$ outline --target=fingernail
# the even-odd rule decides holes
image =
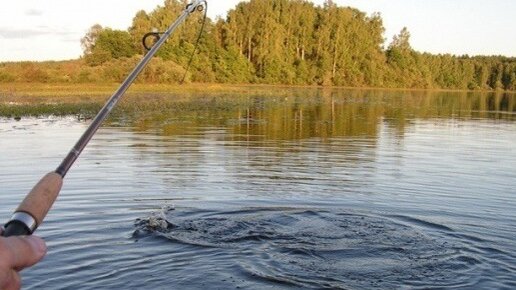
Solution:
[[[31,244],[32,248],[40,254],[45,254],[47,250],[46,244],[45,244],[44,240],[39,237],[35,236],[29,236],[28,238],[27,236],[27,241]]]

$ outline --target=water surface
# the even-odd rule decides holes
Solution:
[[[49,253],[43,262],[23,273],[26,289],[194,289],[199,288],[222,289],[314,288],[367,289],[418,288],[511,289],[516,287],[516,206],[515,95],[493,94],[314,90],[287,90],[277,94],[201,94],[179,103],[166,101],[176,96],[148,96],[160,99],[160,108],[144,103],[127,115],[117,114],[97,134],[67,177],[60,197],[38,233],[48,241]],[[0,179],[2,183],[0,215],[6,219],[33,184],[46,172],[54,169],[90,122],[74,115],[66,117],[44,116],[0,119]]]

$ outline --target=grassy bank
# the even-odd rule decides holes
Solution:
[[[500,111],[515,112],[515,93],[499,92],[447,91],[437,90],[416,90],[348,89],[334,88],[257,85],[188,84],[184,85],[157,84],[133,84],[112,114],[112,119],[158,119],[189,115],[207,115],[220,116],[229,110],[237,111],[260,110],[267,106],[276,106],[280,103],[291,103],[297,110],[306,104],[315,103],[323,104],[332,103],[361,104],[367,103],[378,104],[388,104],[384,109],[395,107],[402,103],[404,107],[420,110],[429,107],[428,103],[432,103],[432,108],[439,107],[443,104],[453,104],[452,108],[470,111]],[[94,117],[120,84],[53,84],[31,83],[0,84],[0,117],[19,118],[27,116],[76,116],[80,119],[88,119]]]
[[[133,84],[112,114],[114,119],[123,116],[139,117],[152,112],[153,116],[165,115],[175,112],[187,112],[213,110],[224,110],[241,105],[248,105],[248,96],[272,96],[279,97],[289,95],[288,88],[273,88],[266,86],[244,86],[209,84],[166,85],[146,84]],[[47,115],[62,116],[75,115],[82,119],[92,118],[102,107],[105,102],[118,88],[120,84],[68,84],[14,83],[12,84],[0,84],[0,116],[12,118],[19,118],[25,116],[40,116]]]
[[[132,85],[128,91],[128,95],[141,94],[162,94],[167,93],[188,95],[201,93],[208,94],[221,94],[225,93],[248,94],[255,94],[276,96],[281,95],[287,95],[294,90],[321,90],[327,92],[346,89],[347,90],[357,90],[417,92],[426,92],[430,93],[445,92],[484,93],[493,93],[516,94],[516,91],[495,91],[487,90],[483,91],[473,90],[427,89],[383,88],[362,87],[360,88],[350,87],[297,86],[289,85],[242,84],[241,85],[229,84],[219,84],[215,83],[209,84],[204,83],[174,84],[147,84],[137,83]],[[121,85],[118,83],[88,83],[84,84],[62,83],[51,84],[45,83],[0,83],[0,102],[38,102],[42,101],[49,102],[79,102],[90,99],[95,101],[104,99],[112,94]]]
[[[0,100],[25,98],[28,100],[33,100],[29,97],[56,97],[60,99],[74,97],[82,97],[108,95],[112,94],[119,86],[119,83],[72,84],[68,83],[53,84],[41,83],[0,83]],[[238,92],[252,87],[256,88],[259,86],[247,86],[212,84],[187,84],[183,85],[165,84],[133,84],[127,93],[155,93],[178,92]]]

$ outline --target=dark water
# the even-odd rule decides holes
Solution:
[[[516,96],[504,94],[487,94],[355,91],[294,91],[275,96],[243,96],[215,95],[194,97],[191,101],[196,109],[172,114],[145,112],[130,118],[115,118],[98,133],[67,177],[59,200],[38,233],[46,239],[50,249],[44,261],[24,273],[25,289],[295,289],[304,288],[367,289],[391,289],[398,288],[515,289],[516,282]],[[0,120],[0,179],[2,183],[0,214],[5,219],[39,177],[56,166],[88,124],[73,117],[47,117]]]

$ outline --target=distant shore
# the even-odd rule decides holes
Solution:
[[[390,88],[360,87],[316,86],[294,85],[243,84],[194,83],[182,84],[149,84],[137,83],[132,85],[127,94],[158,93],[165,93],[169,92],[178,93],[182,92],[189,93],[199,92],[216,93],[232,92],[235,93],[246,93],[246,91],[258,92],[266,94],[276,94],[284,90],[294,90],[309,89],[329,91],[334,90],[360,90],[383,91],[406,91],[434,93],[445,92],[484,93],[501,93],[516,94],[516,91],[490,90],[468,90],[446,89]],[[115,91],[120,84],[116,83],[86,83],[82,84],[70,83],[0,83],[0,102],[12,101],[30,97],[45,97],[62,98],[61,102],[68,100],[73,102],[72,97],[76,98],[81,96],[98,97],[109,95]]]

